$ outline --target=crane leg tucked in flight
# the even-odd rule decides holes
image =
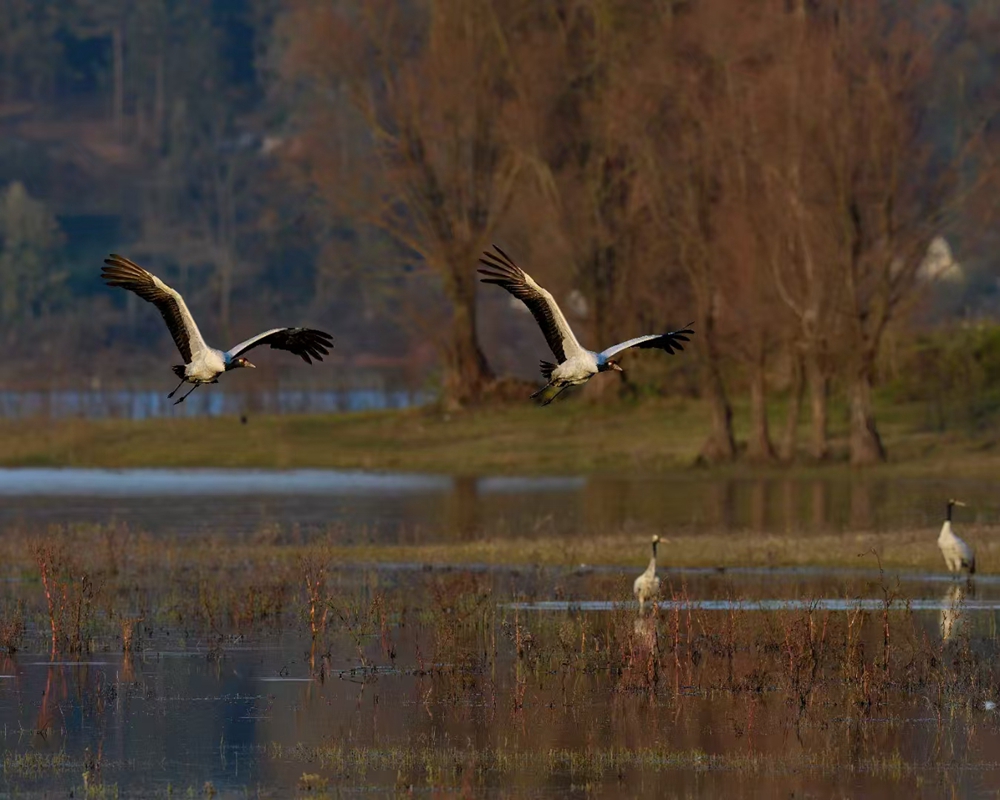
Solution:
[[[554,386],[554,382],[550,381],[538,390],[531,395],[530,394],[530,399],[534,399],[538,397],[543,394],[547,390]]]
[[[176,405],[182,402],[196,389],[201,385],[196,383],[188,393],[182,396],[177,400],[175,401],[173,405]]]
[[[556,386],[555,391],[550,394],[544,395],[541,401],[541,405],[545,406],[551,403],[564,391],[571,385],[567,383]]]

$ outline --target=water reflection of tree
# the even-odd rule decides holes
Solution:
[[[859,480],[851,482],[850,489],[850,529],[855,530],[871,530],[873,526],[872,501],[870,487],[867,481]]]
[[[48,746],[56,746],[55,735],[60,728],[57,724],[58,717],[59,703],[68,696],[68,689],[63,671],[58,666],[50,665],[47,669],[45,689],[44,689],[36,718],[35,732]]]
[[[734,522],[737,517],[737,490],[736,481],[729,479],[711,481],[708,492],[707,513],[709,521],[714,527],[729,530],[734,526]]]
[[[583,507],[583,517],[589,533],[602,532],[619,529],[625,521],[633,499],[630,495],[632,480],[602,475],[588,477],[585,488],[581,495]]]
[[[762,479],[751,482],[750,491],[750,519],[749,523],[752,530],[759,531],[764,531],[767,527],[767,509],[768,481]]]
[[[827,529],[829,522],[829,501],[830,489],[828,481],[820,479],[812,482],[810,487],[811,513],[812,528],[818,531]]]
[[[446,515],[448,536],[450,540],[469,541],[475,538],[479,525],[479,508],[478,477],[469,475],[457,475],[452,477],[452,489],[447,498],[447,511]]]
[[[799,528],[799,500],[802,484],[798,481],[786,477],[780,483],[782,506],[783,526],[786,533],[795,533]]]

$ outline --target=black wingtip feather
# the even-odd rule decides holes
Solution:
[[[492,283],[506,287],[513,285],[523,285],[526,283],[525,274],[519,268],[510,266],[499,262],[490,262],[480,259],[481,263],[485,264],[485,268],[480,267],[477,271],[482,275],[487,277],[481,278],[481,282],[488,283]]]
[[[498,245],[492,244],[496,254],[489,251],[484,251],[478,261],[489,268],[505,274],[509,274],[512,277],[519,277],[520,269],[508,255]]]
[[[292,328],[285,331],[286,336],[270,343],[273,349],[286,349],[301,357],[306,363],[311,365],[314,361],[323,362],[323,356],[328,355],[333,346],[332,336],[322,331],[305,328]]]
[[[514,264],[513,259],[503,250],[498,245],[494,243],[492,246],[500,255],[506,262],[513,266]]]

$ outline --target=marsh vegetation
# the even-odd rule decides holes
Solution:
[[[1000,786],[993,754],[1000,732],[997,715],[999,582],[987,575],[973,589],[931,573],[885,567],[879,548],[866,553],[854,534],[831,536],[852,549],[852,569],[665,569],[660,606],[639,618],[630,583],[644,563],[649,537],[626,532],[568,543],[553,536],[533,543],[493,527],[471,542],[388,544],[347,525],[321,531],[260,526],[253,531],[170,535],[118,523],[45,525],[30,519],[0,537],[0,740],[3,791],[28,796],[73,791],[80,796],[242,796],[250,792],[324,797],[359,790],[387,796],[417,792],[467,796],[553,796],[575,791],[601,797],[644,797],[822,791],[843,793],[964,792]],[[734,563],[748,560],[733,544],[753,537],[721,531],[689,536],[730,549]],[[939,558],[930,534],[925,548]]]

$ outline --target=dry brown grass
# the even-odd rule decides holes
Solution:
[[[247,597],[243,617],[264,616],[282,603],[273,584],[295,574],[294,584],[313,587],[311,593],[318,598],[315,582],[335,567],[399,563],[459,566],[465,564],[563,567],[598,566],[645,567],[646,531],[591,536],[489,537],[467,541],[418,544],[340,543],[343,533],[339,528],[306,543],[275,543],[268,536],[241,538],[223,532],[194,539],[157,537],[117,529],[115,548],[107,548],[107,530],[102,526],[83,525],[50,532],[43,541],[64,551],[71,546],[76,564],[100,582],[118,574],[126,563],[128,574],[157,576],[185,568],[216,573],[239,572],[255,577],[254,596]],[[661,535],[660,568],[705,567],[714,568],[759,567],[877,567],[871,554],[874,549],[886,568],[944,572],[946,568],[936,545],[937,528],[882,532],[851,532],[795,535],[745,530]],[[0,536],[0,577],[37,573],[37,554],[20,530]],[[968,524],[961,533],[975,548],[981,572],[990,573],[1000,564],[1000,543],[990,526]],[[326,565],[323,571],[306,575],[303,565]],[[318,599],[313,605],[319,615]]]

